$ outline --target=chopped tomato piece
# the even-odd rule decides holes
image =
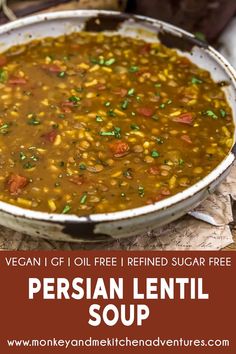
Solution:
[[[97,85],[97,89],[100,91],[106,90],[107,86],[106,88],[106,85],[102,84],[98,84],[100,85]]]
[[[61,103],[62,110],[66,113],[71,113],[72,111],[70,107],[73,107],[74,106],[74,102],[69,101],[65,101]]]
[[[69,179],[69,181],[77,185],[82,185],[85,181],[85,177],[82,175],[73,175],[75,176],[71,176]]]
[[[179,66],[184,68],[190,66],[191,64],[191,63],[188,58],[183,57],[179,59],[177,63]]]
[[[158,175],[160,173],[160,169],[156,166],[153,166],[148,169],[148,173],[152,175]]]
[[[4,66],[4,64],[5,66],[7,62],[7,58],[3,55],[0,55],[0,67]]]
[[[141,107],[137,109],[137,112],[142,115],[146,117],[151,117],[154,113],[155,112],[154,109],[147,107]]]
[[[11,77],[8,82],[10,83],[8,84],[15,85],[23,85],[27,83],[27,80],[23,78],[15,77]]]
[[[56,130],[53,130],[50,132],[42,135],[42,139],[43,137],[45,141],[52,143],[54,143],[58,133],[57,132]]]
[[[192,142],[191,138],[187,135],[182,135],[181,138],[182,140],[190,144],[192,144]]]
[[[176,122],[185,124],[192,125],[193,121],[193,117],[192,113],[184,113],[174,118],[173,121]]]
[[[48,65],[43,65],[42,68],[49,71],[50,72],[54,73],[58,73],[62,71],[62,70],[58,65],[54,64],[50,64]]]
[[[170,190],[168,188],[164,187],[161,189],[161,194],[165,196],[167,196],[171,194]]]
[[[122,157],[126,155],[129,151],[129,145],[125,142],[119,140],[110,145],[110,147],[113,153],[114,157]]]
[[[123,98],[126,96],[128,91],[126,90],[128,89],[122,88],[115,88],[113,91],[114,94],[119,96]]]
[[[25,187],[26,187],[29,182],[28,178],[27,178],[23,176],[19,175],[15,174],[17,175],[11,175],[8,180],[7,182],[7,186],[9,191],[11,195],[16,195],[20,194]]]
[[[148,43],[144,45],[140,48],[139,53],[141,54],[145,54],[149,53],[151,48],[151,44],[149,43]]]

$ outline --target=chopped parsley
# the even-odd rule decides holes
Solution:
[[[107,60],[103,63],[107,66],[110,66],[115,63],[116,59],[115,58],[111,58]]]
[[[212,118],[213,119],[218,119],[218,116],[211,110],[205,110],[207,111],[203,112],[203,114],[208,116]]]
[[[139,71],[139,67],[137,66],[132,66],[129,68],[129,72],[134,73]]]
[[[117,127],[116,127],[111,131],[107,131],[109,132],[103,131],[101,131],[100,134],[102,136],[113,136],[118,139],[121,138],[121,128]]]
[[[102,122],[103,120],[103,119],[100,115],[96,115],[96,122]]]
[[[64,209],[62,210],[62,214],[66,214],[71,210],[71,206],[69,205],[65,205]]]
[[[64,71],[59,72],[57,75],[59,78],[64,78],[66,76],[66,72]]]
[[[126,178],[132,179],[133,177],[133,170],[130,168],[129,168],[123,172],[123,176],[128,177]]]
[[[158,88],[159,88],[163,85],[160,83],[156,83],[154,86]]]
[[[6,70],[0,69],[0,83],[5,83],[6,82],[8,78],[8,74]]]
[[[160,156],[160,153],[156,150],[152,150],[151,152],[151,156],[154,158],[156,158]]]
[[[24,169],[30,169],[36,166],[34,165],[30,162],[26,162],[23,166]]]
[[[23,161],[28,157],[22,152],[20,152],[19,156],[20,154],[20,160]]]
[[[184,163],[185,163],[183,159],[179,159],[178,162],[179,165],[184,165]]]
[[[135,91],[135,89],[133,88],[131,88],[129,89],[127,94],[130,96],[134,95]]]
[[[107,113],[109,116],[113,117],[117,116],[116,115],[113,109],[109,109]]]
[[[68,100],[71,102],[76,103],[77,103],[81,100],[80,97],[74,95],[70,97],[69,98]]]
[[[166,108],[165,107],[165,103],[162,103],[162,105],[161,103],[159,107],[162,109]]]
[[[92,58],[90,59],[91,63],[100,65],[101,66],[110,66],[116,62],[116,59],[114,57],[106,60],[102,56],[98,58]]]
[[[37,160],[38,162],[38,157],[34,155],[30,157],[32,160],[36,162]]]
[[[121,104],[121,108],[124,110],[127,109],[129,102],[126,98]]]
[[[140,197],[144,197],[145,191],[144,192],[144,187],[143,186],[139,186],[138,188],[138,192]]]
[[[0,125],[0,134],[5,135],[9,133],[9,124],[7,123],[2,123],[4,124]]]
[[[41,123],[41,121],[35,116],[37,115],[33,115],[30,119],[29,117],[27,124],[30,125],[34,125],[34,126],[42,124]]]
[[[84,192],[81,197],[80,200],[80,204],[85,204],[87,200],[87,192]]]
[[[220,114],[222,118],[225,118],[227,114],[225,110],[224,109],[220,109]]]
[[[105,107],[109,107],[111,104],[111,102],[110,101],[106,101],[104,104]]]
[[[60,113],[59,115],[58,113],[58,118],[63,119],[65,118],[65,114]]]
[[[84,163],[80,163],[79,166],[80,170],[86,170],[86,165]]]
[[[201,84],[204,82],[202,80],[196,77],[192,77],[191,82],[193,84]]]
[[[135,131],[140,130],[140,127],[136,124],[134,123],[130,125],[130,126],[132,130],[137,130]]]
[[[156,141],[158,144],[163,144],[164,143],[164,139],[162,137],[158,137],[157,136]]]

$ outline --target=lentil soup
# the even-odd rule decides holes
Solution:
[[[157,43],[148,43],[141,40],[117,35],[109,36],[102,34],[75,33],[65,36],[34,41],[24,45],[13,47],[0,55],[0,200],[25,208],[55,213],[68,213],[82,215],[125,210],[153,203],[175,194],[198,182],[221,162],[232,146],[234,128],[231,111],[221,87],[224,83],[215,83],[208,72],[199,68],[174,50]]]

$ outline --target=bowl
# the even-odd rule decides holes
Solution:
[[[54,214],[29,210],[14,206],[4,202],[0,202],[0,224],[4,226],[25,234],[54,240],[74,242],[87,242],[106,241],[135,235],[166,224],[184,215],[195,207],[214,191],[218,184],[226,177],[235,160],[236,148],[234,144],[231,150],[220,164],[209,174],[197,183],[177,194],[154,204],[123,211],[85,216]],[[148,41],[160,41],[167,46],[176,49],[180,54],[185,56],[200,67],[209,71],[214,81],[224,81],[228,83],[224,88],[227,100],[233,112],[233,118],[236,126],[236,74],[234,70],[224,57],[213,48],[190,33],[167,23],[142,16],[129,15],[117,12],[93,10],[79,10],[75,11],[66,11],[30,16],[7,24],[0,27],[0,51],[3,51],[14,45],[26,43],[32,40],[50,36],[55,37],[73,32],[84,31],[103,31],[110,35],[119,34],[139,38]]]

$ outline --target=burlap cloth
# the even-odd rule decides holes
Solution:
[[[227,178],[219,187],[214,194],[210,196],[196,209],[189,214],[178,220],[164,227],[150,231],[150,232],[126,239],[107,243],[83,244],[78,244],[62,242],[56,242],[40,239],[36,239],[2,227],[0,227],[0,250],[70,250],[81,249],[85,250],[92,249],[123,250],[142,250],[146,249],[157,250],[219,250],[229,245],[233,244],[234,224],[233,212],[232,208],[233,200],[236,200],[236,166],[234,166],[230,174]],[[65,9],[79,7],[77,2],[72,2],[72,5],[60,6],[60,9]],[[228,31],[227,33],[227,42],[228,40]],[[89,3],[85,0],[82,2]]]

